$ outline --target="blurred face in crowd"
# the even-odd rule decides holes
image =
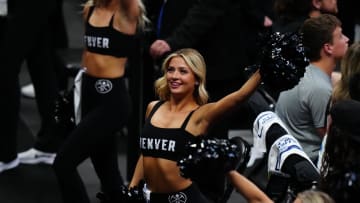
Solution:
[[[338,11],[337,0],[313,0],[313,3],[315,7],[323,13],[327,13],[334,14],[338,13]]]

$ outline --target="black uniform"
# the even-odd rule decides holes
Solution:
[[[124,77],[114,78],[101,78],[92,76],[86,73],[86,67],[78,75],[75,80],[75,113],[76,127],[69,135],[60,149],[53,164],[63,197],[65,202],[90,202],[81,178],[76,169],[85,159],[90,158],[101,183],[102,189],[106,196],[112,201],[117,202],[121,202],[121,188],[123,181],[118,166],[118,156],[116,132],[120,131],[126,124],[130,113],[130,98],[126,86]],[[86,49],[91,52],[118,57],[128,57],[132,51],[135,42],[135,36],[127,35],[113,29],[112,18],[108,27],[94,27],[87,22],[85,29],[85,35],[84,40]],[[88,18],[89,20],[93,10],[91,7]]]

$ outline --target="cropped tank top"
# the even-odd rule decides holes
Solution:
[[[85,29],[84,42],[85,48],[90,52],[117,57],[127,57],[133,53],[136,46],[136,39],[135,35],[129,35],[116,30],[113,27],[114,14],[110,21],[108,26],[98,27],[92,26],[89,22],[90,17],[93,13],[95,6],[91,6],[86,21]]]
[[[185,130],[187,124],[191,116],[195,110],[191,111],[186,118],[180,128],[161,128],[151,125],[151,119],[153,115],[156,111],[165,101],[160,101],[154,106],[148,117],[145,122],[142,135],[140,137],[139,143],[141,152],[144,157],[148,156],[151,157],[161,158],[176,161],[185,153],[185,146],[188,142],[196,139],[197,138]]]

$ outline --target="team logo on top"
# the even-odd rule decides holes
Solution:
[[[186,194],[185,194],[181,192],[177,193],[173,195],[169,195],[168,199],[169,203],[185,203],[187,202],[187,198]]]
[[[105,94],[111,91],[113,86],[111,82],[112,81],[110,81],[106,79],[101,79],[97,80],[95,84],[95,88],[98,93]]]

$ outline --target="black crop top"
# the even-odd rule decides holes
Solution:
[[[156,110],[165,102],[159,101],[153,108],[145,122],[142,135],[140,137],[139,143],[142,154],[145,158],[146,156],[153,157],[162,158],[174,161],[177,161],[180,157],[185,151],[185,144],[196,139],[197,138],[185,130],[187,124],[192,114],[195,110],[189,113],[189,114],[184,121],[181,128],[161,128],[151,125],[151,119]]]
[[[113,27],[113,22],[114,14],[110,21],[108,26],[104,27],[97,27],[93,26],[89,23],[89,19],[95,7],[90,7],[86,22],[85,33],[84,38],[84,42],[86,49],[90,52],[117,57],[127,57],[133,53],[136,46],[136,39],[135,35],[129,35],[116,30]]]

